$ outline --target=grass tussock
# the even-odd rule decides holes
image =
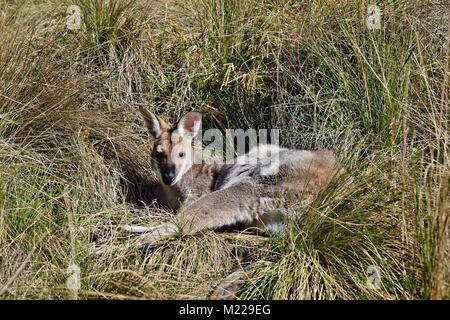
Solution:
[[[124,298],[137,299],[207,298],[224,276],[250,262],[257,263],[237,298],[245,299],[448,299],[448,187],[449,179],[448,102],[449,82],[448,9],[434,2],[397,0],[379,4],[382,14],[380,30],[367,29],[367,1],[230,1],[208,0],[181,1],[98,0],[56,1],[0,1],[0,231],[0,297],[4,299]],[[154,206],[155,182],[148,155],[151,144],[136,110],[143,105],[173,121],[188,110],[197,109],[204,113],[204,126],[221,128],[281,128],[281,145],[298,148],[332,148],[347,171],[316,198],[306,214],[291,223],[284,237],[261,237],[238,233],[209,232],[173,239],[144,257],[136,250],[119,250],[99,257],[91,254],[94,230],[121,223],[152,224],[167,213]],[[77,293],[67,289],[68,267],[79,266],[82,287]],[[68,30],[66,9],[75,3],[81,10],[80,29]],[[379,288],[371,288],[375,267],[379,275]]]

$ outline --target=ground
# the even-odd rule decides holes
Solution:
[[[448,7],[432,1],[377,1],[380,11],[370,9],[368,1],[318,1],[197,0],[189,1],[90,0],[0,1],[0,297],[4,299],[111,299],[207,299],[223,278],[249,261],[258,263],[237,299],[448,299],[448,184],[449,180],[448,133],[448,91],[449,60]],[[333,181],[314,201],[306,214],[290,223],[286,235],[265,237],[236,232],[208,232],[171,239],[146,256],[134,249],[120,250],[99,257],[91,254],[97,228],[121,223],[150,225],[170,214],[153,204],[155,175],[150,166],[149,153],[152,144],[137,110],[142,105],[172,122],[191,109],[203,112],[204,128],[280,129],[280,144],[285,147],[308,149],[328,148],[335,151],[347,174]],[[108,240],[118,244],[126,240],[117,234]]]

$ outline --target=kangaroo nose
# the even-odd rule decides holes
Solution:
[[[173,180],[174,176],[174,173],[172,172],[167,173],[166,175],[169,180]]]
[[[168,172],[164,174],[163,177],[165,181],[163,181],[167,184],[171,184],[174,179],[175,175],[174,172]]]

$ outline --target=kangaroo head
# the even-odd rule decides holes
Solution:
[[[175,185],[192,166],[194,158],[192,145],[192,141],[199,131],[201,124],[201,114],[198,112],[190,112],[180,119],[177,125],[171,128],[163,119],[144,108],[141,106],[140,111],[150,134],[155,138],[152,152],[151,153],[151,162],[153,167],[164,184],[169,185]]]

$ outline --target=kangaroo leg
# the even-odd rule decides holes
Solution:
[[[143,226],[124,225],[119,225],[120,228],[125,231],[131,234],[140,234],[148,232],[152,230],[152,228],[150,228]]]
[[[225,189],[215,191],[204,196],[196,201],[180,212],[173,222],[169,222],[162,225],[151,232],[142,235],[137,244],[139,248],[144,248],[152,245],[160,240],[174,235],[181,231],[185,233],[195,233],[203,230],[214,229],[238,223],[243,223],[249,226],[259,218],[258,213],[266,203],[265,199],[272,199],[267,197],[268,191],[260,185],[249,182],[244,182]]]

